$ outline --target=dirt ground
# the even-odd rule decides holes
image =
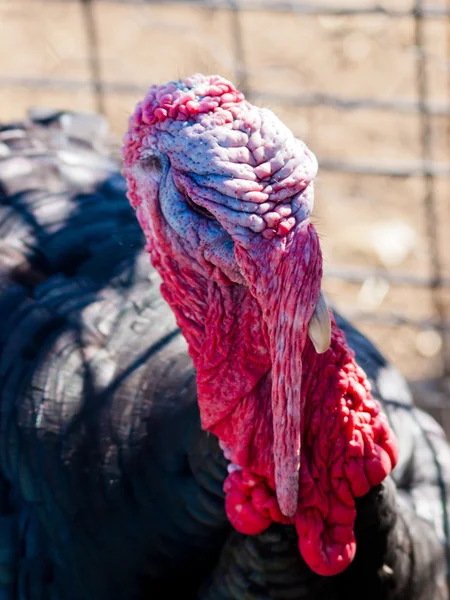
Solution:
[[[385,167],[419,162],[422,156],[420,118],[415,112],[369,108],[346,109],[305,101],[305,95],[321,94],[341,98],[375,99],[386,102],[400,99],[410,106],[418,100],[417,66],[420,53],[415,44],[415,22],[411,16],[391,17],[383,13],[353,16],[319,16],[268,11],[197,7],[192,4],[155,2],[149,5],[97,0],[91,4],[94,28],[89,30],[89,9],[72,0],[0,0],[0,121],[22,117],[28,107],[36,105],[92,111],[102,108],[118,138],[124,131],[129,113],[150,83],[158,83],[197,72],[218,73],[241,84],[251,100],[274,110],[313,150],[324,168],[320,171],[316,189],[316,223],[322,239],[327,277],[325,287],[331,299],[365,331],[411,380],[418,397],[450,430],[450,382],[440,377],[450,368],[450,331],[445,341],[433,327],[439,316],[450,326],[450,291],[433,292],[422,283],[432,276],[430,245],[425,197],[428,185],[434,199],[441,275],[450,284],[449,226],[450,222],[449,174],[450,119],[448,113],[450,90],[450,18],[427,18],[422,29],[427,62],[428,97],[435,113],[430,119],[432,158],[447,175],[425,182],[420,175],[401,177],[334,172],[324,167],[335,161]],[[398,11],[412,8],[409,0],[381,1],[382,6]],[[450,7],[445,0],[432,2],[434,8]],[[351,3],[362,8],[373,4],[367,0]],[[447,366],[444,362],[442,349],[447,345]],[[352,281],[343,281],[342,274],[351,275]],[[346,3],[333,0],[328,7]],[[413,286],[408,277],[421,280]],[[397,283],[387,279],[394,273]]]

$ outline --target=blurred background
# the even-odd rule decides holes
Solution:
[[[221,74],[238,85],[252,102],[273,109],[316,154],[321,165],[317,184],[315,218],[324,250],[327,290],[332,301],[363,330],[408,377],[418,402],[450,429],[450,0],[384,0],[375,4],[370,0],[314,2],[263,0],[144,1],[134,0],[0,0],[0,122],[22,118],[30,106],[103,112],[119,142],[125,129],[128,116],[151,83],[160,83],[198,72]]]

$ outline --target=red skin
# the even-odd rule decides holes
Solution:
[[[311,569],[322,575],[334,575],[345,569],[354,557],[356,546],[354,535],[355,500],[383,481],[397,463],[396,441],[377,402],[372,399],[365,373],[357,366],[343,334],[332,319],[332,340],[330,350],[319,356],[307,337],[307,328],[319,296],[322,273],[321,253],[317,235],[308,218],[276,220],[261,232],[244,236],[221,218],[220,206],[216,217],[234,240],[234,260],[243,281],[234,282],[226,272],[207,263],[195,250],[187,254],[183,240],[171,230],[160,210],[157,184],[138,184],[132,171],[146,140],[158,135],[158,126],[166,130],[172,120],[197,120],[210,113],[225,120],[237,116],[244,97],[220,77],[210,78],[200,93],[179,91],[173,84],[153,88],[130,120],[130,131],[124,139],[125,174],[129,184],[129,197],[145,233],[152,262],[163,278],[162,294],[172,308],[189,346],[189,351],[197,371],[198,400],[203,428],[215,434],[231,454],[231,461],[242,469],[232,471],[224,483],[227,516],[236,529],[246,534],[259,534],[273,522],[295,524],[299,537],[299,550]],[[289,185],[305,190],[308,184],[291,178]]]

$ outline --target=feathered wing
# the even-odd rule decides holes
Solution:
[[[227,468],[215,441],[200,432],[193,367],[171,312],[159,295],[159,280],[142,249],[141,232],[126,199],[123,179],[109,153],[107,129],[102,118],[75,113],[37,113],[28,122],[0,128],[0,312],[2,321],[0,343],[0,599],[140,598],[153,591],[182,589],[187,598],[213,562],[229,527],[224,514],[222,484]]]

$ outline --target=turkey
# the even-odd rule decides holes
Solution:
[[[320,248],[309,218],[313,202],[314,156],[270,111],[254,108],[228,81],[200,75],[154,88],[137,107],[124,140],[124,171],[137,221],[125,197],[126,186],[113,159],[106,123],[99,117],[67,112],[32,111],[27,121],[0,127],[0,313],[0,599],[110,600],[176,597],[208,600],[249,599],[359,599],[447,599],[449,451],[441,428],[427,415],[414,407],[404,380],[360,333],[335,311],[330,314],[320,290],[321,270]]]

